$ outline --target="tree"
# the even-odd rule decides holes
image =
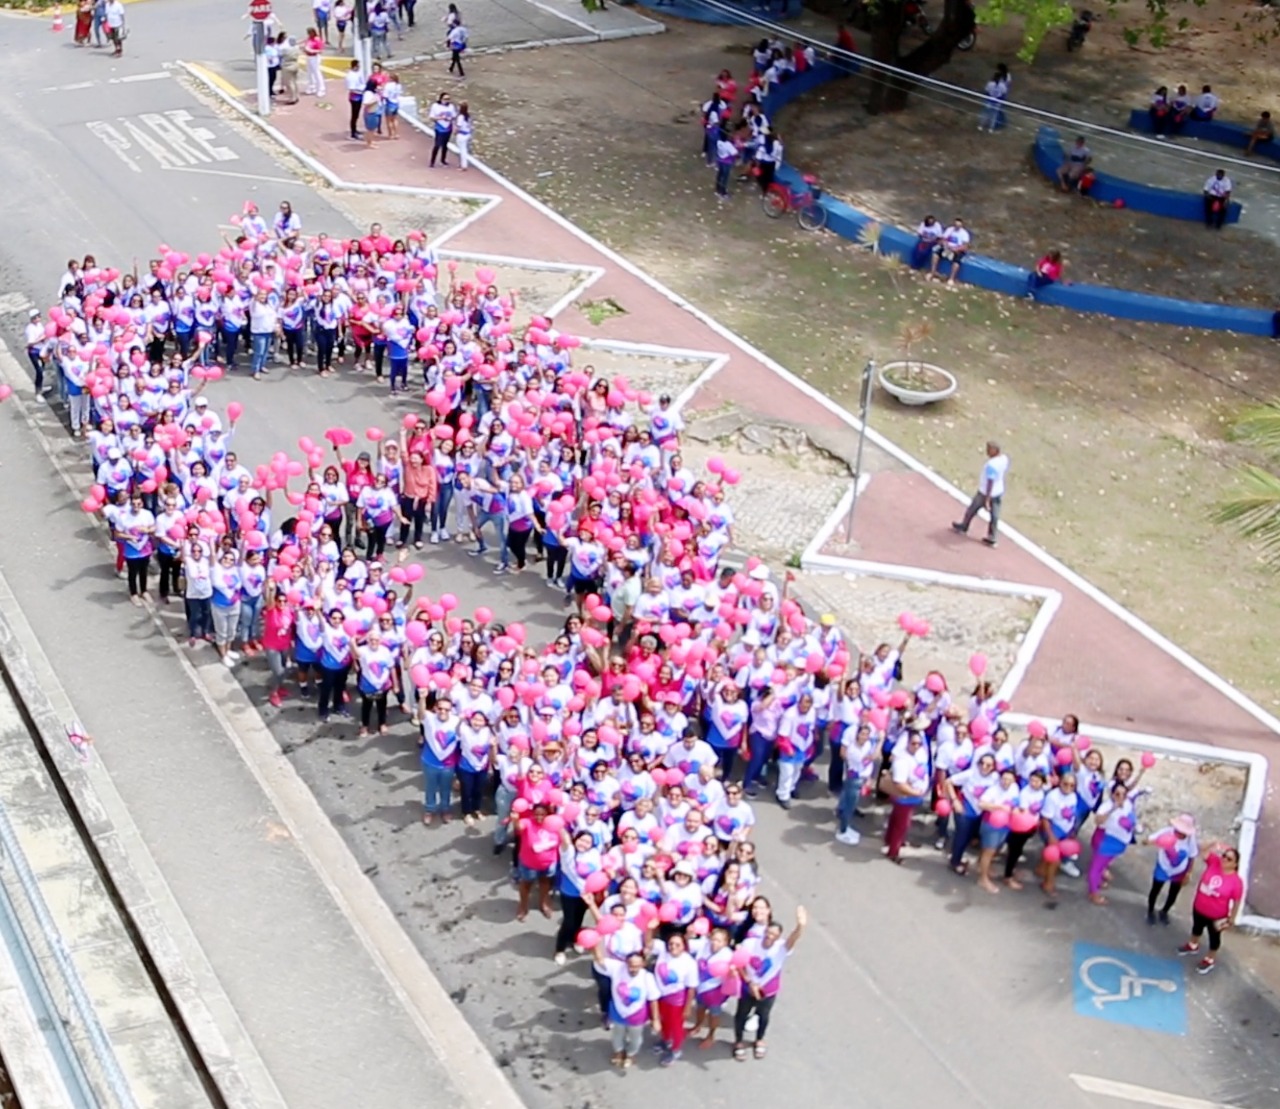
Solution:
[[[1280,468],[1280,404],[1273,403],[1250,409],[1234,426],[1235,438],[1259,451],[1268,465],[1246,464],[1239,469],[1240,490],[1237,495],[1223,502],[1213,515],[1216,522],[1233,526],[1247,539],[1258,544],[1264,560],[1270,569],[1280,572],[1280,474],[1274,471]]]
[[[872,59],[918,76],[927,76],[948,63],[959,44],[972,32],[976,23],[1001,27],[1011,16],[1021,19],[1024,37],[1017,58],[1031,63],[1049,31],[1070,24],[1077,10],[1066,0],[985,0],[975,13],[974,0],[943,0],[942,17],[923,40],[904,51],[902,39],[908,27],[907,8],[913,0],[860,0],[853,16],[854,23],[869,32]],[[1191,7],[1202,7],[1207,0],[1146,0],[1142,19],[1123,28],[1125,38],[1133,47],[1144,41],[1157,49],[1166,45],[1173,34],[1190,26],[1191,21],[1184,13]],[[903,110],[913,83],[910,78],[871,74],[872,88],[868,109],[873,112]],[[1257,6],[1242,13],[1236,29],[1251,26],[1258,44],[1266,44],[1280,36],[1280,0],[1259,0]],[[1115,7],[1121,0],[1093,0],[1093,11]]]

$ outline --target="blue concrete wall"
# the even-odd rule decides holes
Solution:
[[[1247,145],[1252,126],[1216,120],[1202,121],[1189,119],[1176,133],[1177,135],[1244,149]],[[1149,134],[1155,134],[1149,109],[1135,109],[1130,113],[1129,124],[1131,129]],[[1280,143],[1273,140],[1258,144],[1255,148],[1255,153],[1280,161]]]
[[[1094,169],[1095,181],[1087,194],[1091,199],[1106,203],[1122,200],[1127,207],[1168,218],[1203,222],[1204,214],[1202,193],[1186,193],[1127,180]],[[1046,177],[1057,183],[1057,171],[1066,158],[1064,147],[1057,130],[1043,125],[1038,131],[1033,146],[1033,155],[1037,166]],[[1242,209],[1238,202],[1232,201],[1228,207],[1226,223],[1239,222]]]
[[[757,18],[763,17],[773,21],[784,21],[797,18],[803,11],[803,0],[785,0],[785,8],[781,6],[779,0],[718,0],[741,10],[744,15],[740,18],[731,13],[700,3],[696,0],[676,0],[660,3],[655,0],[629,0],[629,2],[653,11],[655,15],[666,15],[706,24],[739,26],[747,22],[746,16],[750,14]],[[757,10],[764,4],[769,4],[769,11]]]
[[[1035,299],[1047,304],[1116,318],[1267,336],[1273,335],[1272,311],[1190,301],[1094,285],[1070,283],[1050,285],[1038,291]],[[1026,296],[1029,269],[975,254],[965,259],[957,279],[991,291],[1014,296]],[[847,72],[827,63],[820,63],[813,70],[777,87],[764,105],[771,118],[796,99]],[[857,242],[862,228],[874,220],[838,198],[825,195],[820,200],[828,215],[827,228],[841,237]],[[916,235],[912,232],[885,224],[880,231],[880,250],[911,264]],[[796,189],[802,184],[802,175],[793,166],[783,165],[778,172],[778,179]],[[946,273],[945,262],[939,270]]]

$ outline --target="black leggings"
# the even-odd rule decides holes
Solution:
[[[300,366],[303,360],[305,345],[305,331],[301,328],[296,329],[283,329],[285,344],[287,355],[287,360],[290,366]]]
[[[523,530],[508,529],[507,537],[508,549],[519,569],[524,569],[526,564],[526,555],[529,538],[533,528]]]
[[[350,118],[349,133],[354,137],[358,137],[358,126],[360,121],[360,117],[362,101],[362,97],[357,99],[350,99]]]
[[[408,541],[412,524],[412,535],[414,543],[421,543],[429,506],[425,498],[412,498],[401,496],[400,501],[400,507],[404,520],[400,526],[398,545],[404,546]]]
[[[369,559],[380,558],[385,551],[389,524],[380,526],[370,526],[366,532],[367,540],[367,554]]]
[[[1006,841],[1006,859],[1004,869],[1004,876],[1007,879],[1011,878],[1027,844],[1033,833],[1027,832],[1025,833],[1010,833]]]
[[[558,579],[564,576],[567,560],[567,549],[562,546],[554,546],[548,545],[546,549],[547,567],[547,577],[550,580]]]
[[[1163,914],[1168,915],[1177,900],[1183,885],[1177,881],[1170,881],[1169,888],[1162,910]],[[1148,897],[1148,912],[1154,915],[1157,900],[1160,893],[1165,884],[1164,880],[1153,878]]]
[[[343,699],[350,670],[350,665],[336,670],[321,666],[320,673],[318,710],[321,717],[327,717],[330,711],[340,710],[343,706]]]
[[[180,556],[156,552],[160,570],[159,593],[162,600],[167,600],[171,594],[180,594],[179,582],[181,566]]]
[[[337,337],[337,330],[317,327],[314,333],[317,350],[317,370],[323,372],[331,369],[333,360]]]
[[[148,577],[150,558],[146,557],[126,559],[128,587],[130,596],[135,596],[147,592],[148,586]]]
[[[1207,928],[1209,935],[1209,948],[1212,953],[1218,951],[1221,945],[1221,932],[1217,925],[1216,921],[1204,915],[1193,909],[1193,922],[1192,935],[1197,940]]]
[[[386,726],[387,716],[387,703],[388,693],[385,691],[380,693],[370,694],[362,692],[361,721],[362,727],[368,729],[371,725],[372,718],[376,709],[377,725],[380,729]]]
[[[574,945],[577,935],[582,928],[586,912],[586,903],[583,898],[561,892],[560,898],[563,915],[557,934],[555,944],[555,953],[559,954],[568,950]]]
[[[758,1017],[758,1024],[755,1041],[759,1042],[765,1039],[772,1009],[777,995],[757,999],[748,992],[740,997],[735,1011],[734,1024],[735,1043],[743,1042],[747,1022],[753,1011]]]
[[[462,63],[462,50],[451,50],[451,60],[449,68],[450,73],[455,72],[455,67],[459,77],[464,77],[465,73]]]

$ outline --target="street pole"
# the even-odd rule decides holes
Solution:
[[[372,50],[371,35],[369,23],[368,0],[355,0],[356,32],[352,41],[353,57],[359,64],[360,71],[367,79],[372,71]]]
[[[875,365],[874,360],[868,360],[863,371],[860,404],[858,442],[854,468],[852,497],[848,514],[845,541],[846,545],[852,544],[853,538],[854,519],[862,475],[863,455],[874,383]]]
[[[269,117],[271,110],[267,58],[265,52],[265,20],[254,19],[252,27],[252,41],[255,58],[257,96],[259,115],[264,118]]]

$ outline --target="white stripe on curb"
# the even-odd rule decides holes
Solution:
[[[1079,1074],[1070,1074],[1070,1079],[1082,1091],[1129,1102],[1168,1109],[1242,1109],[1242,1107],[1157,1090],[1145,1087]]]

